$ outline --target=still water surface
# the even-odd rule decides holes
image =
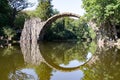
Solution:
[[[32,47],[27,49],[26,47],[24,48],[20,48],[19,45],[8,47],[0,48],[0,80],[120,80],[120,50],[115,48],[109,48],[99,49],[94,42],[90,43],[84,43],[66,42],[43,42],[36,46],[33,46],[37,48],[33,49],[32,48]]]

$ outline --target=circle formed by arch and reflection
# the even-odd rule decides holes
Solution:
[[[62,66],[57,65],[53,63],[52,65],[49,60],[48,62],[42,54],[41,55],[41,50],[39,50],[39,46],[37,44],[38,35],[40,35],[40,37],[42,40],[44,35],[44,31],[45,31],[47,27],[49,27],[48,25],[52,24],[52,22],[53,22],[57,19],[63,17],[68,17],[66,16],[71,17],[75,17],[80,18],[80,16],[72,13],[63,13],[61,14],[57,14],[53,16],[44,22],[41,22],[41,21],[37,19],[38,20],[32,19],[31,19],[25,22],[25,25],[21,35],[22,35],[20,42],[21,48],[24,56],[24,60],[28,63],[35,63],[40,64],[38,63],[44,62],[51,67],[56,69],[66,71],[70,71],[74,70],[79,69],[79,68],[81,65],[76,65],[78,66],[72,67],[68,67],[66,68]],[[38,26],[39,24],[37,23],[44,24],[40,26]],[[86,63],[82,64],[83,65],[87,63],[89,61],[85,62]],[[37,30],[38,29],[40,30]],[[55,66],[57,67],[54,67]]]

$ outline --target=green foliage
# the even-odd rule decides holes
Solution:
[[[82,40],[87,40],[87,38],[92,39],[94,39],[96,36],[95,32],[92,30],[92,28],[87,25],[87,22],[85,18],[84,20],[84,17],[79,18],[81,19],[75,19],[67,17],[63,17],[65,18],[61,18],[57,20],[49,27],[48,28],[46,31],[45,38],[45,40],[80,40],[84,39]]]
[[[81,62],[86,62],[86,59],[88,52],[92,52],[90,53],[94,54],[96,50],[96,44],[93,43],[95,42],[88,44],[90,43],[85,43],[83,46],[83,43],[66,42],[61,43],[59,42],[60,43],[50,42],[46,42],[48,43],[44,43],[40,45],[41,54],[42,54],[46,61],[47,61],[52,64],[54,63],[55,64],[59,65],[61,64],[68,65],[70,61],[75,60],[77,60]],[[56,67],[55,65],[54,67]],[[93,50],[90,50],[91,49]]]
[[[98,0],[100,1],[96,0],[82,0],[83,2],[83,6],[86,11],[87,15],[89,18],[90,20],[91,18],[94,19],[92,18],[96,19],[96,20],[99,24],[105,21],[109,20],[113,23],[116,24],[120,23],[120,14],[119,16],[120,10],[120,1],[118,0]]]
[[[25,20],[25,17],[28,16],[24,13],[19,12],[24,9],[30,5],[31,5],[31,3],[27,3],[27,1],[23,0],[0,0],[0,10],[1,8],[0,13],[0,28],[1,26],[0,31],[0,35],[3,36],[3,34],[10,38],[11,37],[12,37],[16,34],[14,30],[17,29],[17,30],[22,28]],[[6,27],[7,25],[7,29]]]
[[[10,23],[9,21],[11,27],[15,27],[15,23],[14,23],[17,15],[19,12],[28,7],[32,6],[32,3],[27,2],[29,1],[23,0],[8,0],[9,4],[11,10],[9,18],[10,19]]]
[[[52,68],[48,67],[45,63],[42,63],[35,69],[37,74],[38,74],[39,79],[44,80],[50,80],[51,72],[52,72]]]
[[[65,23],[65,18],[61,18],[57,20],[49,27],[48,28],[46,31],[45,38],[45,40],[67,40],[76,39],[76,35],[74,34],[70,31],[69,30],[68,28],[64,28],[67,27],[65,25],[66,21]]]
[[[10,12],[11,10],[7,0],[0,0],[0,27],[5,26],[9,24],[9,18]]]
[[[100,26],[99,31],[100,34],[97,34],[102,36],[100,37],[108,40],[108,38],[113,40],[117,40],[115,39],[119,38],[119,31],[117,31],[115,26],[120,24],[120,13],[119,15],[120,11],[120,1],[118,0],[98,0],[100,1],[96,0],[82,0],[83,2],[83,6],[86,11],[86,15],[89,21],[90,20],[94,20],[94,24],[95,22],[99,28]]]
[[[26,19],[30,17],[25,13],[27,12],[19,12],[16,17],[16,19],[14,23],[15,25],[15,29],[22,29],[24,25],[25,19]]]
[[[3,27],[3,31],[6,37],[11,38],[13,38],[16,34],[14,30],[7,26],[5,27]]]
[[[52,8],[51,1],[49,0],[40,0],[39,3],[39,4],[36,10],[36,15],[42,19],[42,20],[46,20],[50,17],[52,16],[52,11],[53,13]]]
[[[92,53],[92,54],[96,54],[95,53],[97,49],[97,44],[93,41],[87,46],[89,46],[88,51]]]
[[[96,37],[96,34],[92,28],[91,27],[90,25],[88,28],[89,32],[89,36],[93,39],[97,38]]]
[[[94,34],[95,35],[94,31],[92,30],[90,26],[87,25],[87,20],[83,17],[79,18],[81,19],[75,20],[67,20],[67,22],[66,26],[69,26],[67,28],[74,33],[77,37],[77,39],[81,40],[79,39],[85,39],[90,38],[94,39],[95,38]]]
[[[38,13],[34,10],[32,11],[25,11],[25,12],[30,18],[33,17],[38,17]]]
[[[97,57],[96,61],[95,58],[93,59],[95,60],[94,63],[93,63],[89,65],[84,66],[84,67],[85,68],[81,69],[84,73],[85,76],[84,76],[82,80],[119,80],[120,76],[119,78],[119,74],[120,68],[119,70],[120,64],[120,59],[119,50],[118,50],[115,48],[107,48],[103,50],[99,49],[96,51],[97,55],[93,55]],[[115,54],[116,52],[116,56]]]
[[[79,39],[84,38],[88,38],[89,37],[89,33],[88,26],[86,22],[81,22],[81,19],[73,24],[76,25],[74,27],[74,31],[76,35],[78,35],[77,39],[78,38]]]
[[[19,69],[21,69],[19,68],[24,66],[24,61],[23,56],[21,52],[21,50],[19,46],[13,46],[9,47],[11,46],[7,47],[9,46],[4,46],[4,48],[0,48],[0,64],[1,62],[0,67],[0,73],[2,73],[1,77],[0,75],[0,79],[3,80],[8,80],[11,78],[7,76],[11,75],[9,74],[13,74],[14,76],[15,72],[16,71]],[[2,72],[4,72],[3,74]]]

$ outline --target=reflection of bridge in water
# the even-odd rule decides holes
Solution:
[[[69,16],[72,17],[77,17],[77,18],[81,17],[75,14],[69,13],[64,13],[62,14],[58,14],[53,16],[46,21],[43,22],[39,19],[31,19],[26,21],[22,32],[21,37],[20,43],[22,52],[24,57],[24,59],[26,63],[30,63],[39,65],[42,62],[46,63],[47,65],[53,69],[63,71],[72,71],[80,69],[80,67],[82,67],[84,65],[89,64],[89,65],[93,63],[97,58],[98,57],[94,56],[88,61],[84,64],[80,66],[69,68],[65,68],[57,65],[53,63],[54,64],[49,63],[50,61],[45,60],[45,59],[41,54],[40,49],[39,51],[39,47],[37,43],[37,41],[40,37],[40,40],[42,40],[44,36],[45,31],[48,25],[49,25],[57,19],[63,17]]]
[[[29,64],[40,65],[42,62],[49,66],[51,68],[56,70],[68,72],[76,70],[79,70],[82,66],[86,65],[90,65],[94,63],[96,61],[97,57],[98,56],[93,55],[95,56],[93,56],[87,61],[83,64],[75,67],[68,67],[70,68],[66,67],[68,68],[62,67],[44,58],[46,57],[42,55],[40,51],[40,49],[37,43],[35,44],[36,43],[32,44],[24,43],[25,44],[21,44],[21,49],[23,54],[24,60],[25,62]]]

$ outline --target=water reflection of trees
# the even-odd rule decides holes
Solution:
[[[91,65],[87,64],[79,68],[81,70],[84,72],[84,78],[83,76],[82,80],[119,80],[120,68],[119,70],[120,64],[120,50],[115,48],[105,48],[103,49],[97,49],[97,50],[95,53],[97,54],[93,56],[97,56],[97,60],[94,61],[94,63],[90,64]],[[44,58],[48,60],[47,61],[51,62],[57,65],[62,64],[60,63],[68,64],[70,60],[76,59],[84,61],[86,60],[86,56],[88,52],[93,52],[89,50],[94,49],[95,49],[95,47],[94,43],[88,44],[87,45],[89,46],[85,46],[86,44],[64,43],[58,45],[58,43],[53,43],[55,44],[49,45],[52,43],[45,43],[40,45],[40,51],[43,53],[41,53]],[[15,52],[12,54],[6,55],[2,55],[6,53],[2,53],[8,48],[1,49],[0,47],[1,52],[0,53],[0,71],[2,74],[2,76],[0,76],[1,80],[7,80],[9,74],[10,75],[14,75],[9,79],[28,79],[33,78],[34,80],[34,76],[24,73],[18,70],[19,68],[20,67],[24,65],[23,63],[22,55],[20,53],[19,49],[13,47],[7,52],[13,52],[11,51]],[[50,80],[50,79],[52,75],[51,72],[52,74],[53,69],[45,63],[43,62],[42,61],[39,65],[36,61],[40,61],[38,59],[39,57],[40,56],[35,56],[29,53],[30,56],[28,56],[24,54],[23,55],[24,56],[31,58],[31,55],[34,61],[31,63],[35,62],[34,63],[38,64],[38,65],[34,67],[35,71],[37,74],[40,80]],[[14,55],[14,53],[18,53],[19,54]],[[4,58],[6,58],[6,61],[4,61]],[[94,52],[96,50],[92,51]],[[26,60],[28,60],[27,58]],[[56,67],[55,65],[54,67]]]
[[[49,66],[44,63],[41,63],[40,65],[36,67],[36,73],[37,73],[40,80],[50,80],[50,77],[53,75],[51,73],[53,69],[49,67]]]
[[[70,42],[66,43],[53,43],[55,44],[51,43],[49,43],[45,44],[47,43],[40,44],[40,49],[41,53],[44,57],[46,60],[53,62],[58,65],[61,64],[69,64],[69,61],[76,60],[83,62],[87,61],[86,60],[86,57],[89,51],[90,52],[91,52],[90,49],[91,46],[92,48],[91,44],[87,44],[90,45],[86,47],[85,44],[69,43]],[[93,47],[94,48],[92,52],[95,52],[96,49]]]
[[[24,62],[23,57],[20,50],[20,47],[16,46],[7,47],[7,46],[4,48],[0,48],[0,71],[1,75],[0,76],[0,80],[8,80],[8,76],[10,73],[14,73],[16,70],[17,69],[23,66],[24,66]]]
[[[84,69],[82,69],[85,75],[83,79],[81,80],[119,80],[120,78],[119,74],[120,76],[120,53],[119,55],[120,51],[120,50],[113,48],[104,48],[104,49],[100,51],[98,49],[97,54],[99,54],[98,57],[99,60],[96,61],[95,64],[90,65],[92,66],[84,66]]]
[[[49,42],[47,43],[46,41],[45,43],[40,43],[39,47],[38,44],[37,44],[36,43],[34,44],[33,42],[32,44],[27,44],[27,43],[25,43],[21,45],[21,49],[23,53],[24,59],[26,63],[31,64],[32,63],[32,64],[37,64],[38,66],[35,69],[38,75],[39,75],[39,79],[46,79],[47,80],[47,79],[49,80],[50,79],[51,73],[55,69],[56,70],[64,71],[65,72],[65,71],[69,71],[70,72],[70,71],[76,70],[76,69],[78,70],[79,69],[80,69],[79,66],[76,67],[76,66],[75,67],[71,67],[71,68],[66,68],[59,66],[60,64],[65,64],[65,65],[69,63],[69,61],[74,60],[74,59],[76,60],[77,59],[78,61],[82,61],[85,62],[86,61],[86,56],[87,56],[88,52],[92,52],[90,51],[90,47],[93,47],[94,49],[93,53],[95,52],[96,48],[95,48],[95,44],[92,43],[92,44],[88,44],[86,43],[86,44],[81,44],[81,43],[78,44],[77,43],[75,43],[74,42],[72,43],[72,42],[65,42],[65,43],[55,43],[55,42],[54,43],[49,43]],[[85,46],[87,44],[88,46]],[[40,48],[40,51],[39,48]],[[93,46],[94,46],[94,47]]]
[[[1,49],[2,53],[1,51],[2,56],[9,56],[15,54],[17,49],[18,49],[18,46],[4,46],[6,47],[2,48]]]
[[[0,80],[24,80],[28,79],[31,80],[35,80],[34,77],[34,75],[25,73],[20,70],[21,69],[26,67],[28,66],[24,64],[24,61],[22,53],[20,47],[17,45],[13,45],[15,46],[4,46],[4,48],[0,48],[0,73],[2,73],[0,76]]]
[[[119,70],[120,64],[120,53],[119,55],[120,50],[113,48],[109,48],[99,49],[98,48],[96,52],[96,46],[95,43],[90,43],[90,44],[84,43],[86,44],[67,43],[53,43],[55,44],[48,43],[47,43],[40,44],[40,51],[38,47],[31,47],[32,50],[32,48],[35,49],[30,51],[35,51],[34,54],[32,52],[23,54],[25,61],[28,60],[36,60],[34,61],[28,61],[27,63],[31,62],[30,63],[30,64],[34,62],[34,64],[37,64],[37,67],[36,65],[35,70],[39,77],[39,79],[44,80],[50,80],[50,78],[52,75],[53,68],[52,68],[43,61],[42,63],[40,56],[40,55],[44,57],[44,59],[50,63],[58,65],[64,63],[64,64],[68,64],[69,62],[70,61],[76,59],[80,61],[84,61],[86,60],[86,56],[88,52],[95,53],[96,53],[95,57],[97,57],[97,59],[93,59],[94,61],[93,63],[89,65],[88,63],[89,63],[93,60],[91,60],[83,66],[78,68],[81,69],[84,73],[84,78],[83,76],[82,80],[119,80],[120,68]],[[40,53],[35,53],[39,50]],[[29,49],[24,48],[24,50],[28,50]],[[57,65],[56,69],[59,69]],[[56,66],[52,65],[54,67],[56,67]],[[32,58],[33,59],[28,59],[30,58]],[[38,64],[39,62],[41,64]],[[31,56],[26,56],[29,55]],[[85,45],[87,44],[87,46]],[[26,52],[28,51],[24,51]],[[7,57],[6,55],[5,57]],[[25,59],[26,57],[27,59]],[[0,66],[2,66],[1,64]],[[61,69],[63,69],[62,67]],[[35,55],[36,54],[38,55]]]

